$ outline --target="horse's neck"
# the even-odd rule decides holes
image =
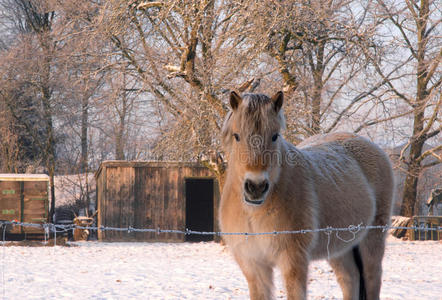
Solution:
[[[292,181],[290,180],[297,178],[304,177],[307,170],[306,169],[308,163],[302,150],[295,147],[294,145],[287,141],[283,140],[282,146],[280,150],[282,159],[280,177],[279,175],[278,184],[283,185],[291,185]]]
[[[304,154],[302,150],[296,147],[291,143],[285,140],[283,140],[283,144],[281,148],[281,152],[283,159],[283,161],[282,165],[284,168],[291,169],[295,169],[299,170],[300,168],[301,167],[305,165],[305,158]]]

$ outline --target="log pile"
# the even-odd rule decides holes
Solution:
[[[394,227],[408,227],[413,226],[413,222],[412,218],[400,216],[392,216],[392,221],[391,226]],[[389,233],[398,238],[401,238],[408,239],[408,233],[407,235],[408,230],[404,229],[391,229]]]

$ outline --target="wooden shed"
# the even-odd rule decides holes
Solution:
[[[104,161],[96,172],[97,194],[98,226],[125,228],[130,226],[134,228],[171,229],[184,230],[189,229],[199,231],[218,231],[217,211],[220,195],[217,181],[209,169],[197,163],[173,162],[146,162]],[[170,233],[160,233],[120,232],[100,230],[98,234],[99,239],[105,241],[172,241],[176,242],[213,240],[215,236],[189,235]]]
[[[42,224],[48,222],[49,206],[48,192],[49,176],[42,174],[0,174],[0,220],[12,221],[15,220],[19,222]],[[44,233],[42,228],[15,226],[8,232],[14,234],[32,233],[39,234]]]

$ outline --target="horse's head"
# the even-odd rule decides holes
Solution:
[[[244,201],[248,204],[258,206],[263,204],[272,188],[278,179],[281,165],[281,156],[280,152],[281,142],[280,131],[284,126],[284,117],[281,109],[283,101],[283,93],[279,92],[270,98],[268,96],[259,94],[246,94],[241,97],[233,91],[230,96],[230,104],[232,109],[227,116],[223,128],[223,141],[225,149],[228,155],[229,167],[238,179],[241,186]]]

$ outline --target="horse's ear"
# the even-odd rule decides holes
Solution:
[[[282,106],[283,102],[283,92],[281,91],[279,91],[271,98],[275,112],[278,113]]]
[[[230,94],[230,104],[233,110],[236,110],[239,105],[241,104],[242,100],[242,98],[235,92],[233,90]]]

